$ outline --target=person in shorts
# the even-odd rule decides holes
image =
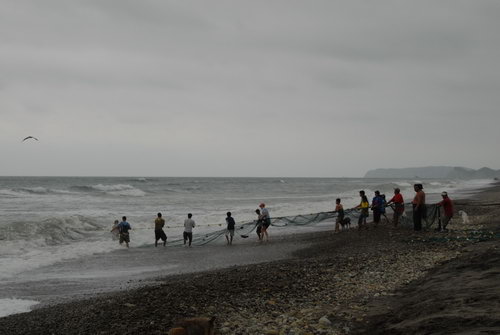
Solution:
[[[156,248],[160,239],[163,241],[163,246],[165,247],[166,245],[167,237],[163,229],[164,225],[165,225],[165,221],[162,217],[162,213],[158,213],[156,218],[155,221],[155,246]]]
[[[189,212],[188,217],[184,222],[184,226],[185,228],[183,233],[184,245],[185,247],[186,245],[186,243],[189,239],[189,245],[187,246],[191,247],[193,237],[192,230],[195,226],[195,222],[192,218],[192,214],[190,213]]]
[[[122,244],[125,242],[127,248],[129,248],[130,239],[129,232],[132,229],[130,225],[127,221],[127,220],[126,216],[123,216],[121,221],[117,227],[119,232],[119,243]]]
[[[227,216],[225,220],[226,220],[227,226],[226,233],[225,231],[225,236],[227,241],[227,245],[232,245],[235,229],[235,221],[233,217],[232,216],[231,212],[227,212]]]
[[[263,241],[265,236],[266,243],[268,240],[268,233],[267,231],[271,223],[270,215],[268,209],[264,206],[267,206],[263,203],[262,203],[258,206],[260,207],[261,215],[262,226],[261,233],[262,239]]]

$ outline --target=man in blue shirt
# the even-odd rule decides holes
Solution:
[[[130,225],[127,221],[126,215],[122,217],[122,221],[118,224],[117,228],[119,231],[119,242],[121,245],[124,241],[126,244],[127,248],[129,248],[130,237],[129,234],[129,230],[132,229]]]
[[[379,221],[380,223],[381,215],[384,211],[385,212],[384,202],[385,202],[383,198],[381,196],[379,190],[375,191],[375,196],[372,200],[372,204],[371,207],[373,211],[374,224],[377,228]]]

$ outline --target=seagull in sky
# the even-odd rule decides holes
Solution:
[[[21,141],[23,142],[29,139],[33,139],[37,141],[40,141],[38,139],[32,136],[28,136]]]

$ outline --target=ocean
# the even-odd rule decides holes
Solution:
[[[110,231],[113,221],[126,216],[133,229],[131,233],[131,249],[142,249],[151,247],[154,242],[153,226],[156,213],[161,212],[166,221],[166,232],[170,240],[181,238],[183,221],[188,213],[192,213],[197,225],[194,234],[200,234],[224,228],[226,211],[231,211],[237,223],[255,220],[255,210],[261,202],[265,202],[272,217],[333,211],[336,197],[341,197],[345,208],[353,207],[359,202],[358,191],[364,189],[371,198],[374,190],[379,190],[390,198],[394,187],[400,187],[406,202],[413,198],[413,182],[423,182],[426,193],[437,201],[440,191],[447,191],[452,199],[466,196],[490,184],[493,180],[401,180],[338,178],[172,178],[140,177],[0,177],[0,316],[28,310],[38,302],[30,299],[34,294],[24,294],[20,287],[31,280],[54,279],[55,273],[65,266],[77,269],[79,263],[98,255],[108,255],[123,251],[123,247],[113,240]],[[331,229],[331,223],[323,223],[303,228],[283,227],[270,232],[280,234],[327,229]],[[55,285],[46,290],[45,295],[58,289]],[[108,271],[103,264],[102,268],[99,276]],[[223,237],[213,244],[224,244]],[[92,273],[88,271],[83,276],[92,278]]]

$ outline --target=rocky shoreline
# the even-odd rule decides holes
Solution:
[[[476,273],[467,266],[476,263],[488,254],[487,263],[491,265],[484,273],[492,281],[499,282],[498,261],[500,204],[491,203],[500,199],[500,186],[482,193],[479,200],[458,202],[456,208],[470,214],[471,223],[463,224],[458,216],[446,234],[433,232],[414,233],[409,226],[393,229],[388,224],[362,231],[354,229],[337,235],[331,232],[308,235],[313,245],[294,254],[290,259],[253,265],[239,266],[221,270],[162,278],[159,284],[38,309],[31,312],[0,318],[0,334],[166,334],[178,318],[196,316],[216,316],[216,334],[329,334],[374,333],[374,329],[379,329],[381,333],[410,334],[428,332],[442,324],[441,333],[451,332],[451,321],[446,323],[446,315],[441,315],[436,324],[425,324],[430,316],[411,319],[411,307],[424,297],[428,306],[434,305],[433,296],[428,296],[427,291],[442,292],[439,285],[446,286],[450,279],[462,275],[455,264],[462,264],[464,276]],[[487,330],[495,329],[500,317],[500,295],[497,286],[485,285],[471,308],[488,304],[488,313],[492,316],[486,324]],[[453,315],[453,324],[470,324],[472,330],[480,324],[471,322],[465,310],[462,315],[459,308]],[[431,282],[437,285],[419,293],[418,287]],[[443,281],[431,281],[440,270]],[[468,292],[466,284],[471,280],[464,277],[464,295]],[[401,309],[409,312],[400,313]]]

